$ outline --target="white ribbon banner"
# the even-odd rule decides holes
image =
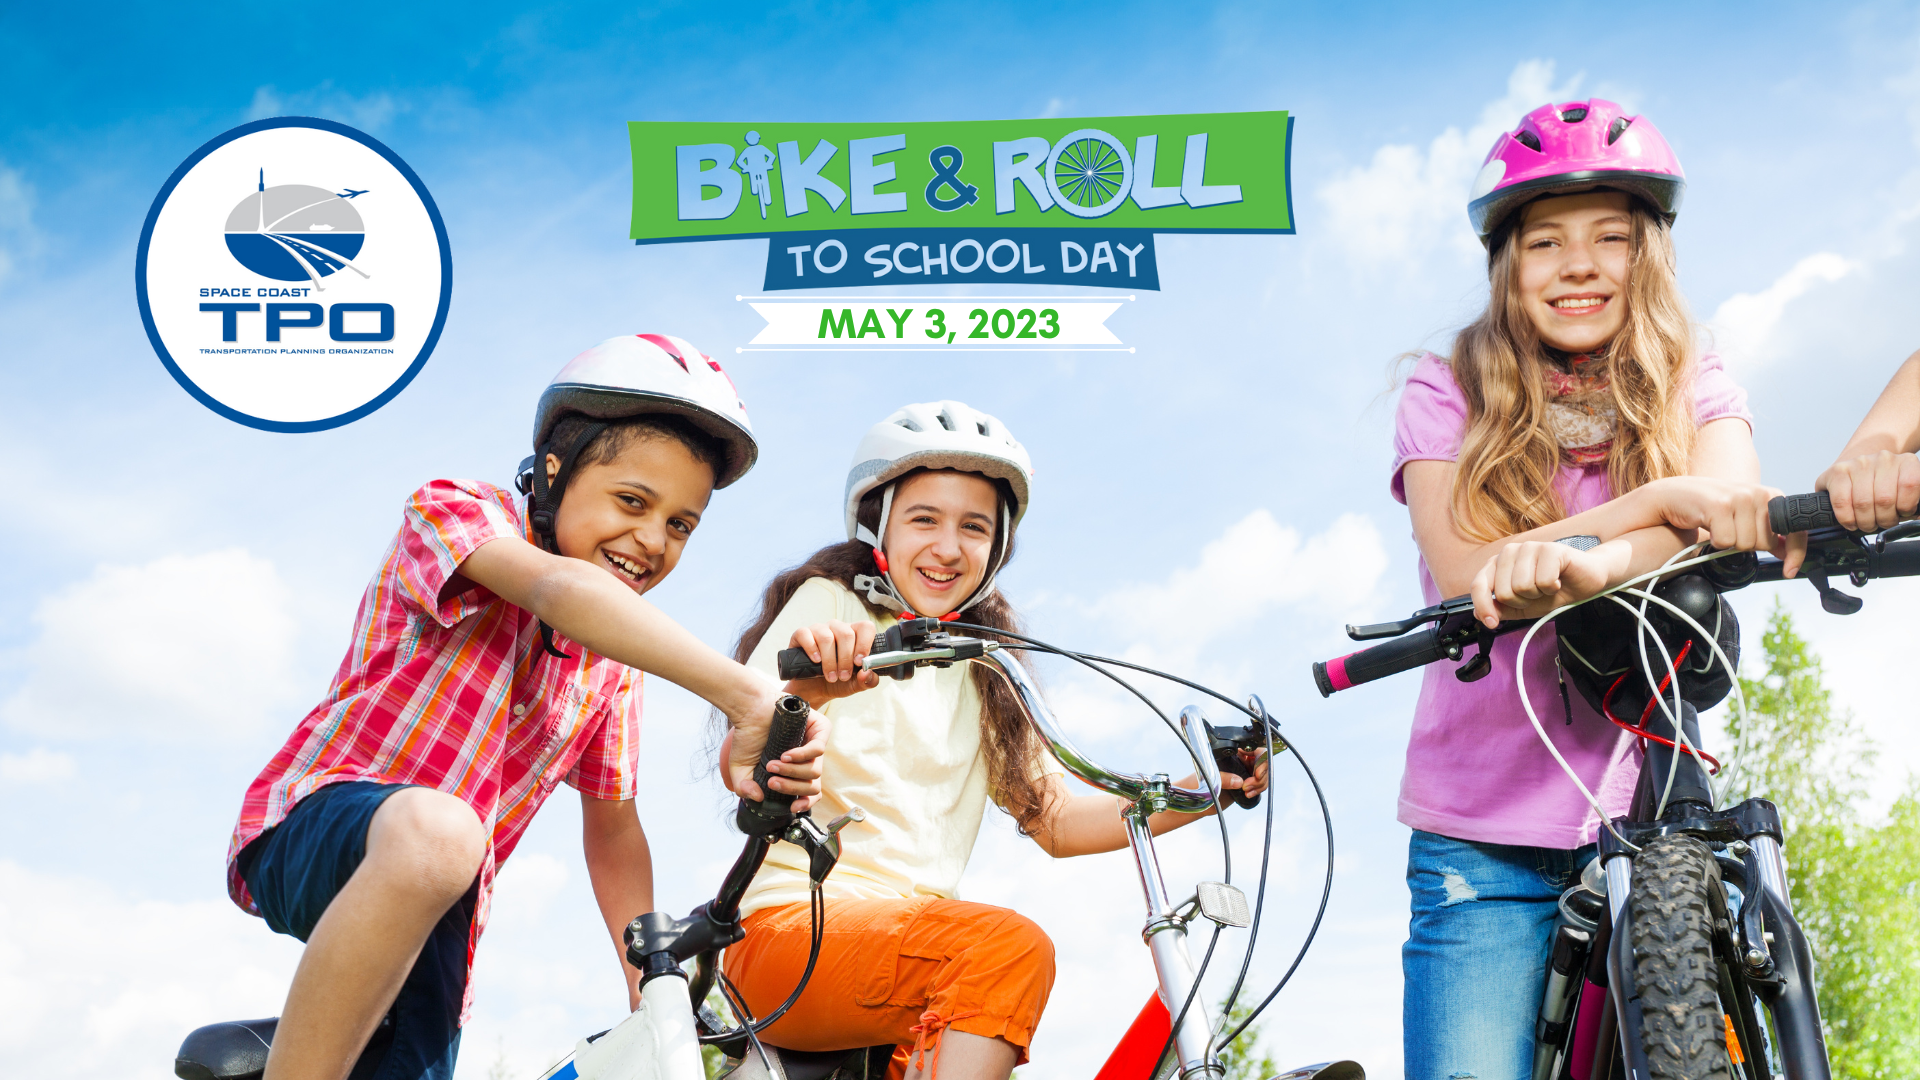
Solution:
[[[753,302],[751,306],[768,324],[747,347],[936,348],[1054,349],[1063,347],[1122,346],[1122,342],[1103,323],[1121,305],[1116,302],[1064,302],[1046,298],[1012,300],[971,298],[928,300],[893,298],[877,302]]]

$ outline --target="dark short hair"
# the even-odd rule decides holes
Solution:
[[[708,466],[716,478],[727,468],[727,445],[681,416],[669,414],[648,414],[609,421],[599,421],[580,413],[572,413],[557,421],[545,450],[564,459],[566,451],[594,424],[607,424],[575,456],[572,471],[612,462],[636,440],[663,439],[678,442],[698,461]]]

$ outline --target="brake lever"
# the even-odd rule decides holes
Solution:
[[[1462,596],[1448,599],[1440,604],[1421,609],[1406,619],[1378,624],[1346,625],[1346,632],[1352,640],[1361,641],[1400,636],[1428,623],[1440,621],[1473,609],[1471,596]]]

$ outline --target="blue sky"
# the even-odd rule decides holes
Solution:
[[[764,441],[761,467],[719,497],[682,567],[654,598],[716,646],[729,641],[768,574],[836,536],[842,470],[861,430],[903,402],[956,397],[1001,417],[1035,454],[1039,487],[1005,586],[1043,638],[1151,658],[1274,706],[1329,786],[1342,851],[1333,918],[1266,1036],[1284,1063],[1356,1055],[1375,1076],[1397,1077],[1404,841],[1392,811],[1414,683],[1403,680],[1321,702],[1306,664],[1343,651],[1339,625],[1417,604],[1405,514],[1387,495],[1390,361],[1406,349],[1443,344],[1483,299],[1483,261],[1464,221],[1464,193],[1493,133],[1548,97],[1608,96],[1655,118],[1691,178],[1677,235],[1687,296],[1750,393],[1769,482],[1804,490],[1920,333],[1911,293],[1920,205],[1920,7],[1600,6],[1575,12],[1504,6],[795,5],[769,9],[466,6],[21,9],[0,19],[0,447],[16,478],[0,526],[0,1056],[57,1077],[167,1076],[177,1039],[198,1022],[275,1013],[297,949],[225,903],[220,862],[241,791],[336,665],[355,604],[408,491],[435,475],[504,480],[521,455],[537,390],[568,356],[612,334],[654,329],[686,336],[729,364]],[[761,321],[732,297],[758,288],[764,241],[634,247],[626,238],[626,120],[935,120],[1273,109],[1294,111],[1295,237],[1162,238],[1162,285],[1109,320],[1136,353],[962,359],[734,356]],[[406,158],[435,194],[454,245],[454,301],[445,337],[419,379],[376,415],[329,433],[276,436],[223,421],[181,392],[148,346],[131,294],[133,247],[153,195],[181,158],[248,118],[320,114],[369,130]],[[586,887],[570,795],[561,793],[507,867],[460,1075],[529,1078],[623,1001]],[[970,872],[966,895],[1030,910],[1060,944],[1061,978],[1026,1077],[1083,1075],[1146,996],[1150,979],[1125,855],[1056,863],[990,821]],[[1837,691],[1882,743],[1880,796],[1920,762],[1907,612],[1920,595],[1910,584],[1874,585],[1859,617],[1823,616],[1805,587],[1780,591],[1827,658]],[[712,787],[694,776],[703,711],[683,693],[654,682],[645,737],[656,784],[643,799],[668,910],[691,908],[717,878],[729,848]],[[1277,977],[1315,892],[1319,826],[1299,783],[1283,773],[1275,905],[1254,973]],[[1120,766],[1173,768],[1178,747],[1099,689],[1051,671],[1054,696],[1088,750]],[[1196,829],[1165,844],[1170,880],[1213,874],[1216,852]],[[1771,602],[1756,589],[1739,607],[1752,628]],[[1251,866],[1258,837],[1242,833],[1239,866]]]

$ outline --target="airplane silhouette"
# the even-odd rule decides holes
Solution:
[[[358,195],[367,193],[367,189],[363,189],[357,190],[348,188],[337,196],[344,199],[351,199],[357,197]]]

